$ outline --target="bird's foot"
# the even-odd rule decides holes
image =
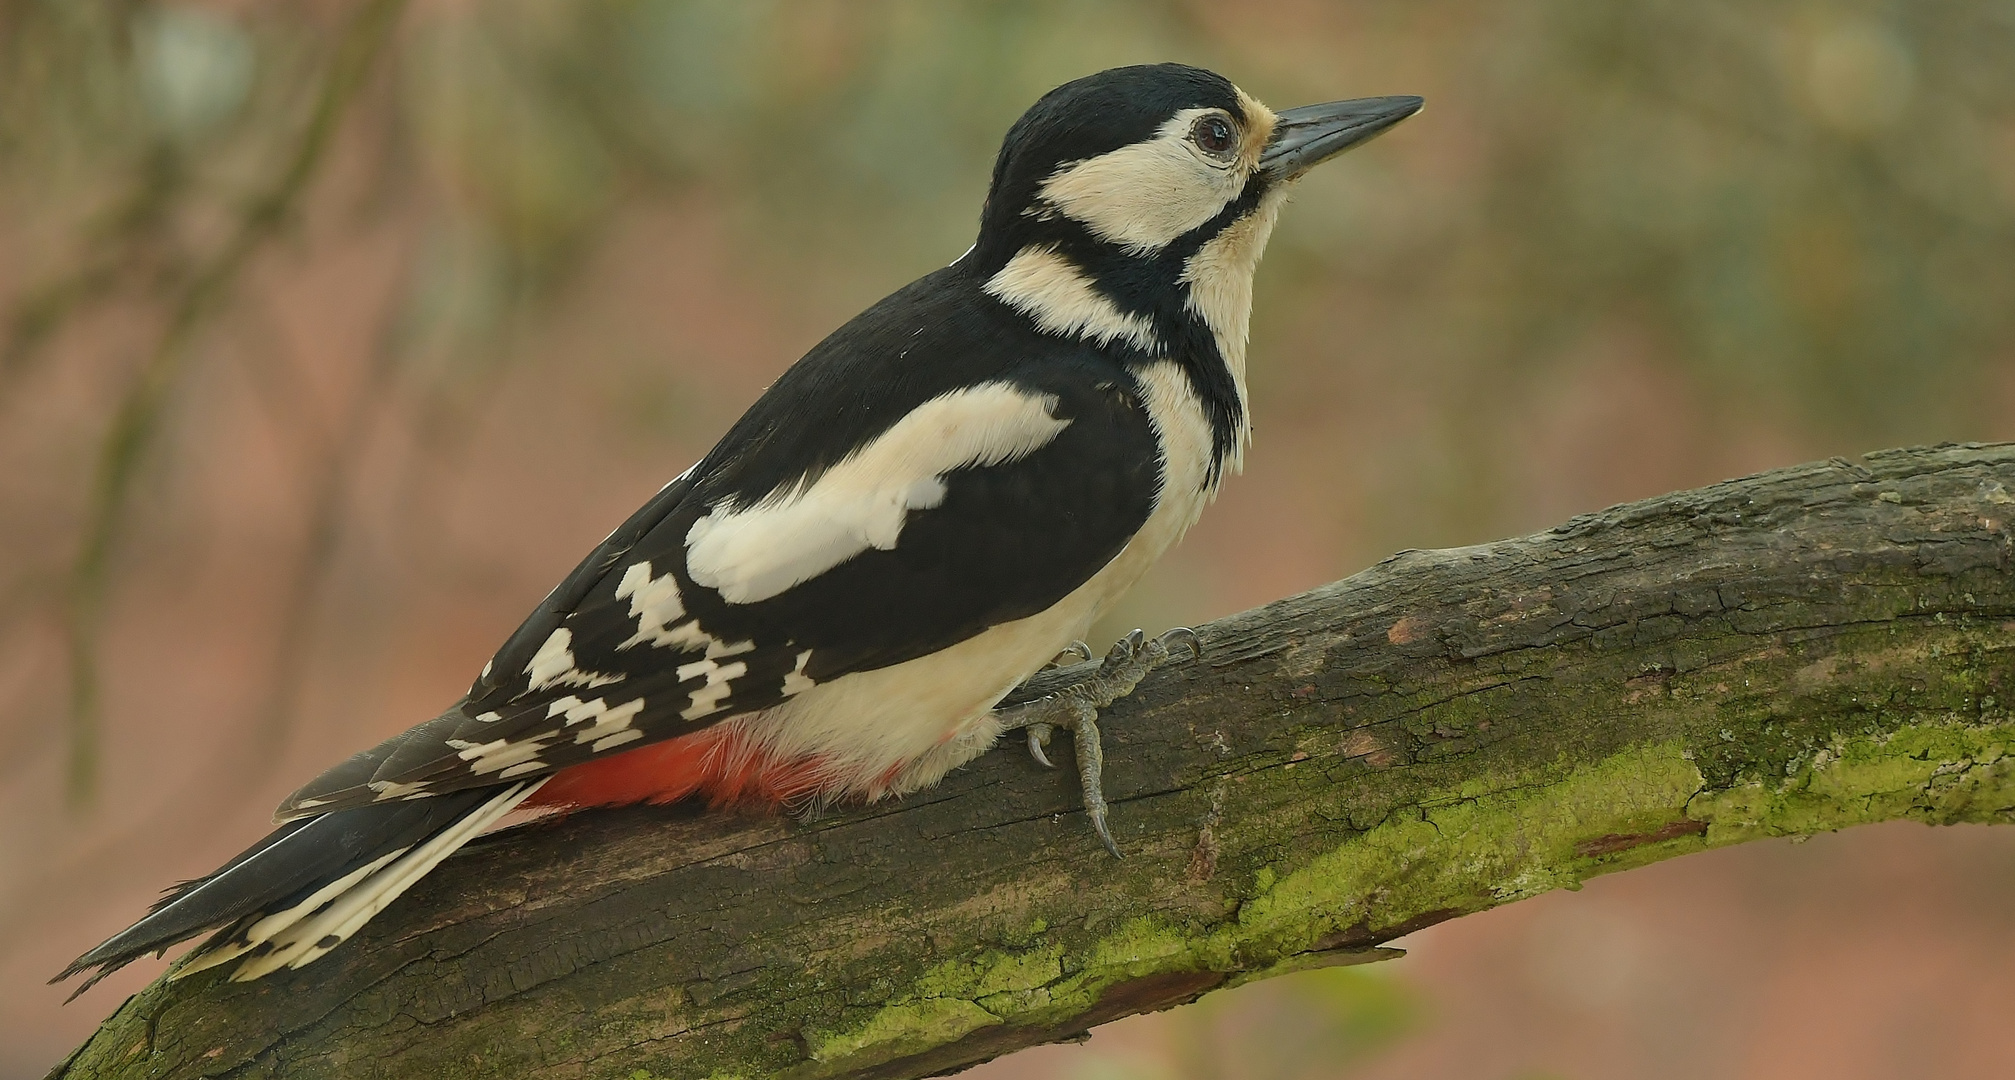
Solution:
[[[1150,640],[1138,628],[1115,644],[1095,669],[1038,699],[1002,710],[1003,731],[1025,729],[1030,756],[1045,767],[1054,767],[1045,750],[1057,727],[1072,732],[1085,809],[1094,829],[1106,848],[1117,858],[1121,854],[1107,826],[1107,806],[1102,793],[1102,749],[1096,721],[1099,710],[1131,694],[1146,674],[1170,660],[1176,649],[1187,648],[1194,657],[1201,657],[1201,643],[1193,630],[1178,627]],[[1077,642],[1061,656],[1082,650],[1088,665],[1089,649]]]

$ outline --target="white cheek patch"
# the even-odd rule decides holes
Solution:
[[[1033,320],[1046,332],[1065,336],[1082,337],[1103,346],[1118,338],[1152,355],[1158,355],[1162,349],[1150,318],[1123,312],[1073,263],[1052,245],[1032,245],[1021,250],[983,286],[984,290]]]
[[[990,466],[1017,460],[1050,443],[1071,421],[1050,415],[1057,402],[1053,395],[1031,393],[1007,383],[988,383],[934,397],[813,481],[786,484],[745,509],[727,501],[694,523],[687,537],[687,569],[692,581],[716,590],[729,603],[746,604],[771,598],[869,549],[893,550],[911,511],[938,507],[947,493],[944,475],[960,468]]]
[[[1042,184],[1038,197],[1058,212],[1086,226],[1098,239],[1121,246],[1134,256],[1151,254],[1212,219],[1241,192],[1251,167],[1242,156],[1230,163],[1211,163],[1192,147],[1187,136],[1194,121],[1212,110],[1191,109],[1180,112],[1163,125],[1153,138],[1066,166]]]

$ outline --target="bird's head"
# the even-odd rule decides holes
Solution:
[[[1423,104],[1418,97],[1367,98],[1275,112],[1216,73],[1177,63],[1114,68],[1064,84],[1038,100],[1009,130],[997,160],[971,265],[988,278],[990,291],[1056,332],[1130,343],[1151,354],[1166,351],[1172,320],[1200,319],[1236,336],[1241,366],[1250,277],[1287,186],[1311,167],[1411,116]],[[1216,305],[1196,292],[1233,292]]]

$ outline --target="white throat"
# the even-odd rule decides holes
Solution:
[[[1253,211],[1226,227],[1186,260],[1180,280],[1189,288],[1185,307],[1208,326],[1233,381],[1240,406],[1238,428],[1230,457],[1224,464],[1231,473],[1241,471],[1243,451],[1250,438],[1250,410],[1247,404],[1246,359],[1254,275],[1286,195],[1284,187],[1267,191]]]

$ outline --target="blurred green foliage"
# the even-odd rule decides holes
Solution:
[[[1378,204],[1398,194],[1342,172],[1327,174],[1319,208],[1281,238],[1297,253],[1278,268],[1316,285],[1364,284],[1405,307],[1394,322],[1440,329],[1436,339],[1397,343],[1432,368],[1457,363],[1480,399],[1606,320],[1623,319],[1716,396],[1762,398],[1817,429],[1880,444],[1923,437],[1972,408],[1971,386],[1985,364],[2009,362],[2015,308],[2015,11],[2000,2],[1588,4],[1350,4],[1365,38],[1406,50],[1438,90],[1422,128],[1447,108],[1473,160],[1446,162],[1444,220]],[[414,11],[394,58],[398,150],[423,160],[440,189],[443,240],[461,254],[435,267],[507,290],[557,275],[633,201],[696,187],[723,201],[750,238],[818,268],[868,258],[908,269],[964,247],[998,133],[1041,90],[1097,66],[1175,56],[1253,73],[1302,96],[1354,90],[1363,80],[1310,63],[1239,63],[1265,51],[1280,22],[1214,17],[1174,0],[1050,0],[1038,3],[785,3],[717,0],[495,0]],[[310,96],[327,10],[268,5],[236,15],[194,6],[9,0],[0,135],[7,185],[18,193],[81,176],[83,196],[124,172],[135,186],[192,173],[177,210],[196,218],[240,192],[245,155],[271,149],[273,131]],[[81,197],[61,209],[86,218],[107,204]],[[417,280],[417,296],[456,292]]]

